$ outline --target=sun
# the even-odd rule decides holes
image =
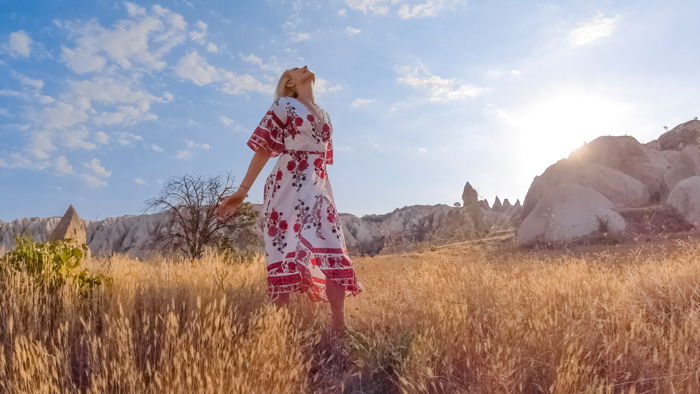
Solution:
[[[565,157],[582,145],[602,135],[619,135],[630,134],[629,126],[633,124],[634,107],[627,103],[606,97],[578,92],[567,92],[563,93],[551,94],[524,105],[517,111],[505,113],[503,117],[513,130],[511,141],[517,157],[518,171],[530,179],[540,174],[551,164]]]

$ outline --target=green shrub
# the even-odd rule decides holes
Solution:
[[[51,289],[56,289],[67,284],[74,286],[82,296],[87,297],[95,289],[111,279],[101,274],[93,274],[85,269],[80,269],[80,264],[86,255],[88,248],[86,244],[75,245],[73,239],[45,242],[35,242],[27,237],[16,237],[16,247],[0,258],[0,264],[4,271],[11,270],[23,272],[29,275],[41,286],[46,286]]]

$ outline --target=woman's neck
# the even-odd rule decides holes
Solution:
[[[302,84],[298,85],[297,90],[297,98],[304,103],[316,105],[316,104],[312,99],[312,89],[311,82],[309,81]]]

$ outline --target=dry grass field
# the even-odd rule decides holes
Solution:
[[[96,392],[171,393],[521,393],[700,393],[700,242],[696,236],[634,246],[614,246],[582,251],[525,251],[505,246],[458,244],[418,252],[353,259],[366,291],[346,300],[346,316],[351,332],[344,346],[331,346],[326,329],[329,320],[327,304],[310,303],[304,295],[294,294],[289,309],[276,309],[266,301],[263,256],[252,263],[229,264],[213,254],[194,264],[155,259],[146,263],[121,256],[89,262],[88,267],[115,279],[91,299],[83,299],[67,289],[54,294],[41,291],[24,274],[13,274],[0,285],[0,391],[11,393]]]

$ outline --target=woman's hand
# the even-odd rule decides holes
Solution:
[[[229,219],[231,215],[235,212],[243,201],[247,194],[242,191],[238,190],[229,196],[220,198],[220,204],[215,210],[216,215],[223,220]]]

